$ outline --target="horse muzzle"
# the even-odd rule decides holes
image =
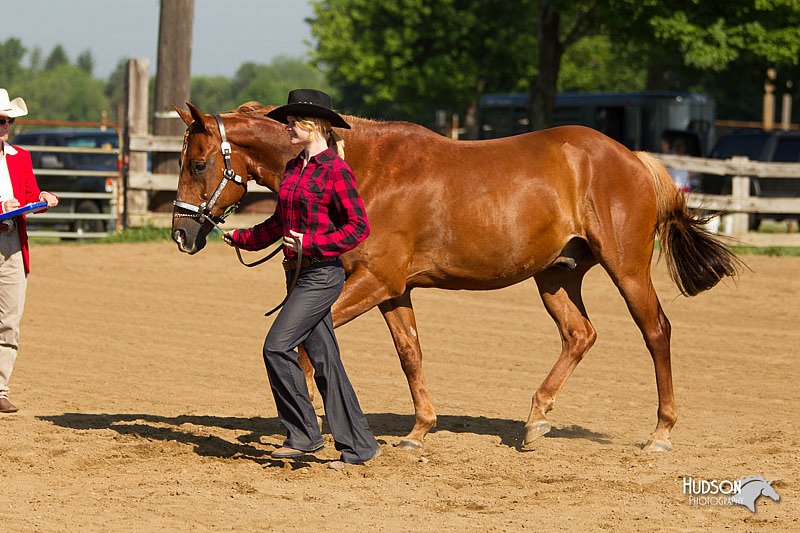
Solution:
[[[177,244],[179,251],[191,255],[195,254],[204,248],[207,242],[206,238],[208,231],[203,231],[204,224],[190,219],[178,219],[173,222],[171,237],[173,241]]]

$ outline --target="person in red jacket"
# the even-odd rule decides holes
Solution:
[[[13,413],[19,409],[8,400],[9,391],[8,384],[17,355],[19,336],[19,325],[23,310],[27,283],[27,276],[30,271],[25,216],[19,216],[0,222],[0,413]],[[59,199],[51,193],[39,190],[33,171],[30,153],[7,143],[11,127],[17,117],[27,115],[27,108],[23,99],[19,97],[10,100],[6,89],[0,87],[0,212],[5,213],[33,202],[44,201],[50,207],[57,205]]]
[[[287,437],[282,447],[272,452],[274,458],[291,458],[319,450],[323,445],[323,439],[295,348],[302,343],[315,369],[315,380],[323,400],[327,421],[343,463],[363,463],[376,457],[380,451],[343,366],[333,328],[331,308],[342,291],[345,275],[340,255],[355,247],[368,237],[370,229],[365,208],[357,190],[353,172],[344,160],[343,141],[331,127],[350,128],[341,116],[331,109],[330,97],[324,92],[312,89],[298,89],[290,92],[287,105],[271,110],[267,116],[285,124],[289,142],[302,151],[287,163],[279,191],[275,214],[255,227],[224,233],[225,243],[249,250],[259,250],[282,238],[285,246],[284,262],[290,294],[267,335],[262,352],[280,420],[287,430]],[[293,290],[290,281],[299,267],[299,277]]]

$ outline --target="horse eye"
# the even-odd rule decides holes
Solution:
[[[191,164],[192,170],[196,172],[203,172],[206,170],[207,166],[205,161],[192,161]]]

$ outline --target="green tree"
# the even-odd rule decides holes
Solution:
[[[276,58],[268,65],[261,65],[253,63],[244,63],[238,70],[231,83],[231,92],[234,106],[249,101],[258,101],[265,104],[276,105],[284,105],[289,90],[300,87],[311,87],[320,89],[328,92],[332,91],[330,85],[320,71],[301,60],[281,56]]]
[[[18,82],[19,93],[24,96],[30,112],[30,118],[50,120],[101,121],[103,111],[109,111],[109,102],[103,91],[103,82],[94,78],[83,70],[72,65],[63,64],[38,74],[29,73]]]
[[[93,72],[95,64],[95,60],[90,50],[85,50],[80,54],[76,60],[76,66],[91,75]]]
[[[532,101],[531,120],[534,128],[545,127],[551,122],[562,59],[565,53],[584,36],[605,35],[647,59],[647,89],[671,88],[668,79],[679,79],[674,73],[701,69],[708,71],[722,71],[736,59],[745,55],[752,55],[768,62],[797,63],[800,46],[800,2],[793,0],[732,0],[722,3],[701,2],[696,0],[539,0],[539,51],[537,75],[532,84]]]
[[[13,84],[21,71],[25,70],[22,64],[22,60],[26,52],[26,50],[19,39],[15,38],[10,38],[0,44],[0,80],[3,80],[3,86],[7,87]]]
[[[29,71],[33,73],[41,71],[42,67],[42,53],[40,47],[34,47],[30,53],[29,62]]]
[[[312,34],[318,42],[313,59],[342,93],[344,108],[367,115],[388,118],[406,118],[423,123],[432,123],[435,109],[459,112],[473,107],[484,90],[519,90],[519,79],[526,80],[532,73],[531,51],[536,49],[535,36],[530,29],[536,25],[534,0],[507,1],[503,0],[397,0],[393,2],[375,2],[371,0],[318,0],[312,2],[315,17],[310,20]]]
[[[111,106],[111,110],[110,121],[122,124],[124,117],[120,116],[124,109],[123,100],[125,93],[125,87],[127,74],[128,58],[119,60],[115,68],[109,76],[104,85],[103,91]]]
[[[398,0],[389,4],[364,0],[314,0],[311,30],[318,43],[313,58],[343,95],[346,106],[364,114],[387,117],[402,117],[429,124],[434,108],[463,112],[473,107],[479,93],[512,90],[529,90],[532,101],[532,124],[538,128],[550,124],[557,89],[597,90],[682,89],[713,86],[714,75],[739,62],[761,62],[760,77],[770,62],[789,70],[797,63],[800,38],[800,3],[795,0],[730,0],[719,4],[694,0],[538,0],[511,2],[488,0]]]
[[[55,69],[60,66],[69,63],[68,57],[62,45],[57,44],[53,49],[45,61],[44,66],[44,71],[49,71]]]
[[[198,76],[191,79],[191,102],[207,112],[212,113],[217,113],[232,109],[236,106],[231,96],[231,80],[223,76]]]
[[[624,92],[644,90],[646,82],[646,62],[628,48],[615,46],[608,36],[596,35],[582,38],[565,51],[559,72],[557,88],[559,92],[569,91],[580,92]]]

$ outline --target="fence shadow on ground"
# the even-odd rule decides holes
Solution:
[[[284,462],[271,459],[270,452],[279,445],[265,444],[262,436],[279,443],[285,431],[277,418],[251,417],[228,417],[205,415],[183,415],[168,417],[149,414],[65,413],[60,415],[41,416],[36,418],[64,428],[78,430],[113,430],[119,434],[159,441],[170,441],[191,445],[196,454],[207,457],[242,459],[250,460],[266,466],[283,466]],[[502,444],[519,449],[522,443],[523,421],[496,418],[449,415],[439,415],[436,428],[432,432],[442,431],[499,436]],[[391,413],[371,413],[366,416],[373,431],[378,436],[404,436],[414,423],[414,416]],[[611,444],[610,436],[577,426],[554,428],[546,437],[553,438],[584,439],[601,444]],[[221,429],[244,433],[230,439],[219,435]],[[311,462],[324,462],[309,455],[303,458]],[[302,467],[303,461],[294,461],[293,468]]]

